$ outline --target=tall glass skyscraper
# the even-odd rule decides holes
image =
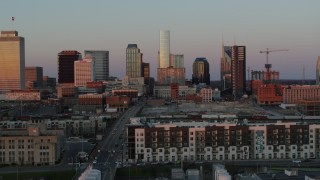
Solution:
[[[109,79],[109,51],[101,50],[85,50],[84,52],[85,56],[90,56],[95,63],[95,79],[98,81],[105,81]]]
[[[23,37],[19,37],[17,31],[1,31],[0,44],[0,91],[19,90],[25,88],[25,41]]]
[[[159,59],[159,68],[166,68],[170,66],[170,31],[168,30],[161,30],[160,33],[160,42]]]
[[[196,58],[196,59],[193,64],[193,68],[192,81],[193,84],[206,83],[204,84],[210,85],[210,77],[209,68],[209,64],[206,58],[202,57],[200,58]]]
[[[221,65],[221,71],[220,69],[221,76],[220,74],[221,82],[221,88],[222,92],[224,90],[230,89],[232,88],[231,79],[231,65],[232,51],[232,47],[230,46],[222,46],[222,50]]]
[[[142,77],[143,72],[142,69],[142,59],[143,55],[137,45],[138,44],[128,44],[126,51],[126,76],[130,77],[128,78],[133,78]]]

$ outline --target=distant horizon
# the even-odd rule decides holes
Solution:
[[[165,0],[158,2],[152,2],[145,0],[137,2],[127,1],[123,2],[77,1],[77,3],[59,0],[47,2],[42,2],[32,0],[28,1],[17,2],[10,0],[4,0],[0,8],[2,13],[0,30],[9,30],[16,29],[21,37],[25,37],[26,66],[39,66],[44,68],[44,75],[57,78],[57,54],[63,50],[78,50],[83,56],[84,50],[107,50],[110,54],[110,75],[122,79],[125,75],[125,50],[128,44],[137,44],[144,56],[143,61],[150,64],[151,77],[156,78],[156,69],[158,65],[159,37],[160,30],[165,29],[170,30],[170,53],[175,54],[183,54],[186,71],[186,78],[191,80],[192,72],[192,64],[197,57],[206,57],[210,65],[211,80],[220,80],[220,65],[222,38],[225,46],[240,45],[246,46],[247,54],[247,68],[251,70],[263,71],[266,60],[266,55],[258,52],[268,49],[290,49],[286,52],[275,52],[269,54],[269,61],[272,65],[272,70],[280,71],[280,79],[309,79],[316,79],[316,72],[315,68],[317,59],[320,54],[320,25],[317,18],[320,1],[312,0],[305,2],[297,0],[291,0],[260,2],[248,0],[229,2],[216,2],[205,0],[200,3],[188,0],[182,2]],[[10,17],[16,17],[13,22]],[[303,65],[305,72],[303,76]]]

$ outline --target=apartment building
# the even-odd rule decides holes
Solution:
[[[239,160],[262,159],[295,159],[320,158],[320,124],[303,124],[294,122],[260,123],[254,123],[240,125],[236,123],[232,123],[192,122],[172,122],[167,124],[155,123],[150,123],[146,126],[139,124],[128,126],[128,151],[135,154],[131,157],[136,161],[152,162],[153,161],[201,161],[224,160]]]

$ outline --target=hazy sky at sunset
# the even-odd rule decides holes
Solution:
[[[247,66],[254,70],[263,70],[266,59],[264,54],[260,54],[258,50],[273,49],[290,49],[290,51],[271,53],[269,57],[274,69],[280,71],[280,79],[302,79],[303,65],[305,65],[305,79],[315,79],[315,67],[317,58],[320,54],[320,0],[270,0],[266,1],[248,0],[225,0],[221,1],[209,0],[194,1],[190,0],[99,0],[1,0],[0,7],[0,30],[17,30],[21,36],[25,37],[26,43],[26,66],[44,66],[44,75],[57,77],[57,53],[63,50],[77,50],[82,53],[86,50],[110,50],[110,75],[122,78],[125,74],[125,50],[128,43],[136,43],[144,55],[144,61],[150,63],[152,76],[156,78],[156,69],[158,65],[157,53],[159,48],[159,30],[164,29],[170,30],[171,54],[185,54],[185,63],[187,78],[191,78],[193,61],[197,57],[205,57],[209,60],[210,66],[211,79],[219,80],[222,34],[226,45],[247,45]],[[13,25],[11,21],[13,15],[16,19]]]

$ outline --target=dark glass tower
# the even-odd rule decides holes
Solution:
[[[196,58],[196,59],[193,64],[193,68],[192,83],[195,84],[204,83],[208,85],[210,85],[210,77],[209,68],[209,64],[206,58],[202,57],[200,58]]]
[[[232,46],[232,54],[231,61],[232,59],[231,65],[232,93],[235,98],[239,98],[243,96],[245,92],[246,86],[246,47],[244,46]]]
[[[74,83],[74,62],[80,59],[81,59],[81,53],[80,53],[77,51],[72,50],[70,51],[61,51],[58,55],[58,82],[59,84],[64,83]]]

